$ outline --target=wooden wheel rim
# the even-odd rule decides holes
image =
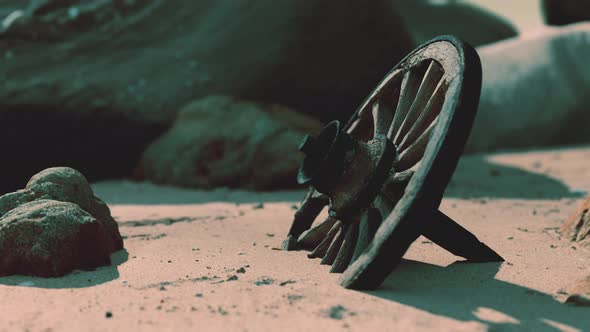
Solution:
[[[390,119],[387,135],[400,149],[399,170],[412,169],[414,173],[406,186],[402,196],[382,219],[372,239],[362,253],[355,256],[345,270],[340,283],[347,288],[370,289],[378,287],[386,277],[398,264],[411,243],[420,235],[423,228],[427,226],[432,213],[437,210],[446,187],[461,155],[475,116],[481,88],[481,64],[475,50],[452,36],[443,36],[432,40],[416,49],[391,70],[350,119],[344,130],[359,139],[368,141],[372,136],[385,131],[379,109],[393,110],[392,114],[381,113],[385,118]],[[434,117],[426,112],[427,106],[436,94],[440,94],[439,88],[445,89],[438,112]],[[420,146],[421,157],[417,162],[415,158],[405,159],[404,152],[411,148],[425,136],[426,142]],[[382,103],[384,97],[393,97],[388,103]],[[432,121],[422,121],[422,126],[416,123],[425,117]],[[340,266],[333,272],[341,272],[345,269]],[[424,127],[422,132],[413,129]],[[366,125],[372,121],[372,128]],[[332,263],[335,257],[330,257]]]

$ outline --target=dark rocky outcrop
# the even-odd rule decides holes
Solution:
[[[321,125],[319,121],[277,105],[263,104],[239,100],[225,96],[211,96],[188,104],[179,114],[173,127],[146,150],[137,171],[138,177],[158,183],[203,188],[211,188],[220,186],[262,190],[294,187],[296,176],[301,157],[297,151],[297,146],[305,134],[319,132]]]
[[[466,148],[468,152],[538,147],[565,144],[578,144],[590,141],[590,135],[585,126],[590,120],[590,93],[590,67],[586,64],[590,58],[590,23],[581,23],[559,28],[547,28],[544,32],[521,37],[478,48],[483,68],[483,83],[478,113]]]
[[[586,0],[542,0],[542,6],[545,22],[550,25],[565,25],[578,22],[586,21],[590,21],[590,1]]]
[[[131,174],[146,146],[171,125],[181,107],[194,99],[221,93],[251,100],[280,103],[296,110],[325,120],[348,117],[386,72],[412,48],[413,44],[390,1],[382,0],[367,2],[353,0],[333,1],[254,1],[244,0],[198,1],[162,0],[109,1],[37,0],[11,21],[0,35],[0,47],[3,64],[0,69],[0,151],[11,157],[11,163],[4,165],[0,191],[13,190],[30,174],[49,166],[66,165],[80,169],[91,181],[107,177],[123,177]]]
[[[588,276],[579,280],[578,280],[571,285],[566,291],[567,296],[565,300],[566,303],[581,306],[590,306],[590,276]]]
[[[123,242],[116,223],[105,203],[94,195],[88,183],[82,174],[70,168],[53,168],[42,171],[31,178],[25,189],[0,196],[0,275],[17,274],[29,274],[41,276],[59,276],[78,268],[91,268],[110,264],[110,254],[123,248]]]
[[[419,43],[425,42],[433,38],[444,34],[448,34],[457,36],[474,46],[481,46],[517,36],[518,32],[511,22],[481,7],[464,1],[442,0],[435,1],[429,0],[393,0],[397,3],[398,9],[413,39]]]

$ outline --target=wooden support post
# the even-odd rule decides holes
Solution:
[[[422,234],[433,242],[455,255],[466,258],[470,262],[501,262],[505,260],[493,250],[481,242],[470,232],[458,224],[439,210],[437,210],[433,216],[435,220],[432,220]]]

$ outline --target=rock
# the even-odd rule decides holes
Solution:
[[[561,144],[576,144],[590,141],[586,125],[590,120],[590,93],[590,67],[586,64],[590,58],[590,23],[581,23],[561,28],[548,28],[538,33],[479,48],[483,71],[483,84],[478,112],[466,149],[470,152],[520,148],[539,147]]]
[[[567,303],[583,306],[590,306],[590,276],[577,281],[566,291],[568,295],[565,301]]]
[[[123,243],[119,232],[117,223],[111,215],[110,210],[106,204],[99,198],[95,196],[86,178],[79,172],[71,168],[63,167],[57,167],[45,170],[33,176],[27,184],[25,191],[31,192],[37,197],[75,203],[94,217],[103,223],[111,239],[112,244],[108,246],[112,252],[123,249]]]
[[[294,186],[300,158],[296,148],[303,136],[308,133],[318,132],[321,128],[319,121],[277,105],[268,105],[234,99],[226,96],[212,96],[189,103],[180,113],[173,127],[146,150],[137,171],[138,177],[158,183],[201,188],[211,188],[220,186],[235,187],[258,190],[274,189]]]
[[[273,1],[224,0],[220,1],[164,1],[158,0],[78,1],[76,6],[62,5],[73,1],[40,1],[52,5],[22,9],[26,17],[22,24],[16,19],[0,37],[0,55],[6,65],[0,66],[0,150],[11,158],[0,179],[0,192],[15,189],[31,174],[47,167],[65,165],[79,169],[91,180],[130,176],[147,145],[166,130],[173,123],[180,108],[193,100],[213,94],[225,94],[247,99],[280,103],[299,111],[325,120],[348,117],[394,64],[400,60],[414,45],[389,0],[365,2],[355,0],[306,2],[297,0]]]
[[[426,0],[397,0],[398,9],[413,39],[419,43],[423,43],[439,35],[449,34],[457,36],[474,46],[481,46],[517,36],[517,30],[509,21],[476,5],[468,3],[449,0],[438,1]]]
[[[550,25],[563,25],[590,20],[590,1],[584,0],[542,0],[542,6],[545,22]]]
[[[576,212],[567,219],[563,225],[561,229],[562,236],[563,236],[571,241],[578,242],[582,245],[590,247],[590,197],[588,197],[581,205]]]
[[[22,204],[6,213],[0,217],[0,276],[19,274],[33,275],[45,277],[54,277],[61,276],[75,269],[93,268],[110,264],[110,237],[102,223],[87,212],[74,203],[42,199]]]
[[[53,243],[57,248],[45,248],[43,252],[61,253],[61,246],[65,246],[71,250],[78,248],[91,251],[96,247],[96,253],[81,253],[77,256],[68,255],[62,263],[61,257],[48,257],[42,264],[50,264],[38,268],[30,265],[27,257],[25,252],[31,242],[26,242],[17,254],[11,256],[10,260],[4,260],[4,265],[0,270],[9,273],[15,269],[13,273],[28,273],[45,276],[62,274],[71,271],[62,269],[67,267],[84,268],[89,266],[79,260],[88,259],[88,264],[108,264],[110,253],[123,249],[123,242],[116,222],[111,215],[108,207],[103,201],[96,197],[84,176],[74,169],[63,167],[47,169],[33,176],[24,189],[0,196],[0,243],[9,243],[7,239],[16,236],[10,232],[22,232],[26,235],[30,227],[40,234],[45,234],[47,243]],[[61,230],[53,228],[52,223],[67,230],[68,234],[60,234]],[[75,244],[82,238],[91,242],[88,249],[84,243]],[[70,234],[75,227],[80,228],[74,235]],[[58,211],[64,212],[61,220]],[[27,272],[20,269],[31,269]],[[106,253],[106,261],[102,258]]]
[[[16,10],[5,16],[0,27],[0,34],[9,38],[20,38],[40,40],[53,40],[62,38],[72,32],[79,32],[98,25],[107,23],[115,19],[117,15],[125,14],[146,4],[147,0],[130,1],[78,0],[30,0],[27,7]]]

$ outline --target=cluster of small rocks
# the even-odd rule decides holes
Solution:
[[[22,274],[49,277],[61,276],[75,269],[88,269],[110,264],[110,254],[123,248],[123,243],[117,224],[111,215],[108,206],[101,200],[95,196],[88,182],[82,174],[71,168],[60,167],[47,169],[33,176],[24,189],[0,196],[0,276],[16,274]]]

